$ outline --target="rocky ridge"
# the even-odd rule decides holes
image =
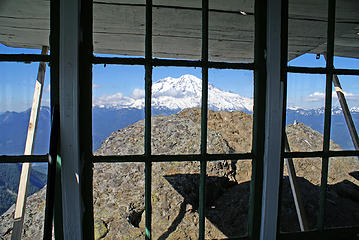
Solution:
[[[144,163],[95,163],[94,168],[94,200],[95,234],[96,239],[144,239]],[[161,162],[152,164],[152,239],[198,239],[198,208],[199,162],[185,162]],[[251,166],[251,160],[227,160],[207,163],[207,192],[206,239],[218,239],[245,234],[247,229]],[[200,110],[196,108],[181,111],[178,115],[164,116],[156,116],[152,118],[152,154],[185,154],[200,153]],[[328,201],[329,208],[327,226],[351,225],[359,221],[359,214],[354,210],[358,208],[359,197],[358,182],[352,173],[359,170],[357,158],[332,158],[330,162],[329,174]],[[241,112],[208,111],[208,136],[207,141],[209,153],[249,152],[251,148],[252,115]],[[311,229],[315,227],[318,202],[321,165],[321,160],[313,159],[295,159],[294,161]],[[104,141],[101,147],[95,154],[100,155],[112,155],[143,154],[143,142],[144,122],[141,121],[113,133]],[[314,151],[321,147],[322,135],[302,124],[287,126],[287,134],[292,151]],[[43,219],[44,189],[28,199],[27,215],[31,220],[25,220],[25,228],[24,239],[33,239],[34,233],[39,233],[42,227],[36,219]],[[298,231],[299,227],[287,177],[283,181],[281,220],[281,231]],[[0,219],[0,236],[6,240],[11,232],[11,218],[14,210],[12,206]],[[339,145],[332,144],[333,149],[340,149]]]

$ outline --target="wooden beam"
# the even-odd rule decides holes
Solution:
[[[77,0],[60,0],[60,37],[59,60],[59,94],[60,116],[60,149],[59,154],[61,157],[61,180],[63,235],[63,239],[92,239],[91,237],[87,238],[83,236],[84,231],[91,231],[90,228],[84,227],[84,223],[88,220],[83,218],[87,209],[86,202],[86,194],[89,195],[88,191],[85,195],[82,191],[82,186],[89,180],[83,175],[85,164],[82,160],[84,153],[81,149],[80,132],[81,125],[88,125],[84,122],[79,123],[81,118],[80,95],[83,99],[81,85],[88,84],[81,81],[80,75],[85,74],[87,70],[81,71],[81,65],[85,63],[79,60],[84,56],[80,56],[81,46],[83,39],[83,32],[82,23],[80,20],[85,11],[80,5],[86,1]]]
[[[263,183],[262,206],[262,213],[260,235],[260,240],[273,240],[277,239],[277,227],[278,207],[281,163],[282,128],[283,98],[283,83],[281,80],[281,52],[281,28],[282,24],[281,19],[281,12],[282,0],[267,1],[267,25],[266,48],[267,57],[266,58],[266,68],[267,72],[266,85],[266,105],[264,106],[266,111],[265,120],[265,143],[263,160]]]
[[[25,148],[24,155],[31,155],[33,151],[34,147],[34,142],[36,135],[36,130],[38,121],[38,117],[40,109],[45,75],[46,67],[46,63],[40,62],[38,70],[37,81],[36,81],[33,99],[30,117],[27,135]],[[21,239],[23,224],[25,213],[26,201],[26,197],[28,189],[30,175],[31,169],[31,163],[23,163],[22,168],[20,179],[15,211],[14,220],[13,231],[11,239],[13,240],[17,240]],[[43,46],[42,51],[42,55],[47,55],[48,50],[48,46]]]

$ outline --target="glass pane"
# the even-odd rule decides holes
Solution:
[[[131,56],[144,56],[145,38],[145,6],[143,5],[146,1],[137,1],[139,4],[130,4],[134,2],[124,3],[118,3],[113,1],[107,2],[103,2],[94,2],[93,7],[93,30],[94,52],[96,54],[128,55]]]
[[[39,49],[21,48],[15,47],[9,47],[4,44],[0,43],[0,54],[41,54],[41,48]]]
[[[142,225],[145,220],[141,220],[144,215],[144,196],[145,188],[144,163],[94,163],[93,188],[94,217],[95,225],[95,239],[100,239],[104,237],[111,239],[143,239],[145,231]]]
[[[312,159],[293,159],[294,169],[296,172],[296,177],[292,179],[297,182],[297,194],[301,196],[304,209],[305,218],[308,226],[308,230],[316,229],[317,217],[319,210],[319,199],[321,175],[321,170],[322,162],[320,158],[314,158]],[[292,232],[301,231],[294,201],[293,192],[288,175],[288,165],[284,163],[284,176],[282,180],[282,187],[280,215],[280,230],[283,232]]]
[[[200,59],[201,55],[201,38],[202,34],[201,21],[201,9],[186,8],[188,4],[183,4],[182,8],[163,7],[159,6],[153,8],[153,56],[161,58],[191,59]]]
[[[248,216],[251,174],[252,169],[251,160],[240,160],[238,161],[232,160],[226,161],[218,161],[208,162],[207,167],[207,191],[206,234],[206,239],[217,239],[234,238],[240,236],[247,235],[248,225]]]
[[[331,125],[331,150],[339,150],[343,149],[348,150],[355,150],[355,146],[353,142],[353,139],[357,139],[356,135],[359,128],[359,85],[358,87],[359,76],[353,76],[348,75],[344,76],[334,76],[335,80],[340,84],[341,89],[338,84],[336,88],[334,85],[333,92],[333,105]],[[344,115],[343,106],[345,110],[345,105],[347,105],[349,112]],[[350,118],[351,118],[354,125],[350,124]],[[353,136],[353,138],[349,130],[351,129]],[[340,97],[342,100],[338,101]],[[358,143],[358,140],[354,140]]]
[[[358,43],[359,35],[359,31],[357,23],[359,20],[359,14],[357,10],[359,9],[359,1],[337,1],[336,4],[336,12],[335,35],[334,56],[335,54],[334,63],[335,67],[340,68],[359,69],[359,47]]]
[[[17,53],[37,54],[41,54],[41,50],[42,46],[49,46],[50,24],[50,1],[35,1],[25,0],[23,1],[1,1],[0,14],[0,54],[4,53],[19,54]]]
[[[152,235],[154,239],[198,239],[198,224],[199,218],[198,214],[199,194],[199,162],[184,162],[170,162],[152,163]]]
[[[287,100],[286,123],[286,131],[289,141],[290,151],[304,151],[308,152],[313,151],[321,151],[323,146],[324,115],[325,91],[325,75],[303,74],[296,74],[288,73],[287,92]]]
[[[288,32],[288,61],[289,61],[306,53],[320,54],[326,51],[327,33],[327,21],[328,5],[327,1],[316,0],[308,2],[289,0],[289,9]],[[292,65],[301,66],[306,66],[325,67],[325,62],[322,57],[319,61],[315,60],[315,55],[312,56],[299,59],[294,61]]]
[[[1,74],[0,79],[1,86],[0,91],[0,151],[0,155],[4,154],[9,155],[23,155],[24,153],[27,133],[34,94],[39,65],[39,63],[33,63],[32,64],[0,62],[0,70]],[[39,112],[38,121],[36,132],[35,144],[33,154],[44,154],[48,153],[49,145],[50,126],[51,120],[49,103],[50,105],[50,76],[50,69],[46,66],[43,88],[42,92],[41,107]]]
[[[201,105],[201,90],[202,82],[200,78],[201,72],[199,69],[191,68],[161,67],[153,69],[152,102],[152,140],[153,154],[192,154],[200,152],[201,134],[201,127],[200,123],[194,121],[187,117],[183,116],[183,112],[190,111],[197,117],[201,118],[201,113],[199,108]]]
[[[144,144],[143,140],[144,130],[144,66],[109,65],[93,65],[93,106],[92,110],[93,124],[93,151],[97,151],[96,155],[123,155],[142,154],[144,151]],[[111,139],[119,140],[116,143],[108,144]]]
[[[209,112],[207,125],[208,124],[209,133],[214,133],[223,137],[230,147],[230,153],[239,153],[250,152],[252,143],[253,107],[253,72],[244,70],[225,70],[211,69],[209,72],[209,95],[208,104]],[[212,149],[216,152],[210,152],[208,148],[208,153],[224,153],[222,149]]]
[[[46,193],[46,188],[43,188],[47,182],[47,165],[43,164],[34,164],[31,171],[26,206],[24,222],[24,231],[22,237],[25,239],[30,239],[34,237],[38,238],[42,238],[44,221],[44,217]],[[22,165],[20,164],[0,164],[0,234],[5,239],[10,239],[12,232],[14,214],[20,176]]]
[[[338,56],[334,57],[334,67],[340,69],[359,69],[359,60],[358,58],[340,57],[336,57]],[[359,39],[359,35],[358,33],[358,37]]]
[[[309,67],[325,67],[326,65],[326,60],[324,56],[325,55],[319,55],[311,53],[305,53],[301,55],[296,57],[297,58],[292,59],[288,62],[288,66],[292,66]]]
[[[209,59],[214,61],[237,62],[253,62],[254,50],[254,1],[222,1],[219,7],[219,2],[212,1],[210,5],[209,20]]]
[[[326,222],[325,223],[327,228],[339,227],[358,226],[358,218],[359,218],[357,209],[359,209],[359,162],[357,157],[337,157],[333,158],[330,158],[329,165],[328,183],[327,198]]]

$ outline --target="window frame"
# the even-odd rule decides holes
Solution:
[[[146,239],[151,239],[151,167],[153,162],[190,161],[200,161],[200,196],[199,213],[200,217],[199,232],[200,239],[204,239],[205,231],[205,205],[206,165],[207,161],[228,160],[237,160],[252,159],[252,175],[247,237],[237,237],[229,239],[260,239],[260,232],[262,216],[262,204],[265,139],[266,122],[265,113],[266,100],[267,62],[266,58],[267,36],[267,1],[255,0],[255,14],[254,61],[250,63],[233,63],[208,61],[208,12],[210,11],[207,0],[202,0],[202,55],[201,60],[181,60],[152,58],[152,0],[146,0],[146,21],[145,56],[137,58],[115,57],[98,57],[93,55],[93,1],[78,0],[79,6],[79,31],[82,37],[79,43],[79,91],[80,121],[85,122],[79,129],[81,158],[84,164],[81,185],[81,194],[84,200],[85,211],[83,215],[82,232],[83,239],[92,239],[94,226],[93,214],[92,183],[93,163],[138,162],[145,162],[145,189]],[[333,238],[340,236],[355,236],[359,231],[359,227],[328,229],[324,227],[327,180],[329,157],[336,157],[359,156],[359,150],[329,151],[331,120],[331,105],[332,81],[333,75],[359,75],[359,69],[335,69],[333,65],[334,51],[335,16],[336,6],[335,0],[328,0],[327,59],[326,67],[304,67],[288,66],[287,60],[288,48],[288,0],[282,0],[281,39],[281,80],[284,85],[282,120],[281,169],[283,169],[284,158],[307,158],[320,157],[322,161],[322,183],[320,189],[320,204],[318,224],[318,230],[314,231],[294,233],[279,233],[279,217],[276,232],[278,239],[302,239],[310,237],[314,237],[322,239]],[[144,155],[126,156],[93,156],[92,151],[92,64],[140,65],[145,67],[145,151]],[[152,68],[159,66],[190,67],[200,67],[202,71],[201,143],[201,153],[188,155],[151,155],[151,100]],[[208,154],[206,149],[207,131],[208,69],[229,69],[252,70],[254,74],[254,88],[253,129],[252,152],[248,153],[226,154]],[[284,148],[286,101],[286,82],[288,73],[303,73],[326,74],[326,94],[323,150],[314,152],[285,152]],[[60,105],[59,65],[60,45],[60,4],[61,0],[51,0],[50,9],[50,42],[51,50],[50,55],[46,56],[38,54],[0,54],[0,62],[46,62],[50,64],[51,84],[51,109]],[[44,155],[36,155],[0,156],[0,163],[48,162],[49,154]],[[63,239],[62,206],[61,197],[55,201],[55,236]],[[61,196],[61,182],[57,181],[55,188],[57,196]],[[61,166],[56,166],[56,178],[61,180]]]

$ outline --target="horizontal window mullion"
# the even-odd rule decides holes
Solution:
[[[340,75],[359,75],[359,69],[334,69],[333,72],[333,74]]]
[[[93,56],[92,59],[92,63],[95,64],[114,64],[133,65],[145,65],[146,60],[143,58],[137,58],[119,57],[99,57]]]
[[[305,158],[324,157],[350,157],[350,156],[354,157],[358,157],[359,155],[359,151],[353,150],[346,150],[344,151],[330,151],[326,152],[322,151],[306,152],[284,152],[283,155],[284,158]]]
[[[48,155],[17,155],[13,156],[1,155],[0,158],[0,164],[5,163],[29,163],[44,162],[48,162]]]
[[[50,62],[51,60],[51,55],[32,54],[0,54],[0,62],[41,62]]]
[[[303,67],[291,66],[287,66],[286,71],[292,73],[299,73],[316,74],[323,74],[327,73],[327,69],[326,68],[318,67]]]
[[[255,68],[255,67],[254,63],[238,63],[220,62],[208,61],[208,68],[223,69],[237,69],[250,70],[254,70]]]
[[[291,66],[287,66],[286,70],[291,73],[295,73],[314,74],[321,74],[332,73],[338,75],[359,75],[359,69],[335,69],[320,67],[303,67]]]
[[[92,61],[93,64],[106,64],[141,65],[145,65],[149,61],[150,61],[151,66],[157,67],[160,66],[186,67],[205,67],[219,69],[237,69],[250,70],[254,70],[254,63],[239,63],[219,62],[215,62],[207,61],[209,62],[204,62],[200,60],[188,60],[166,59],[157,59],[155,58],[151,60],[146,60],[145,58],[139,58],[117,57],[99,57],[93,56]]]

